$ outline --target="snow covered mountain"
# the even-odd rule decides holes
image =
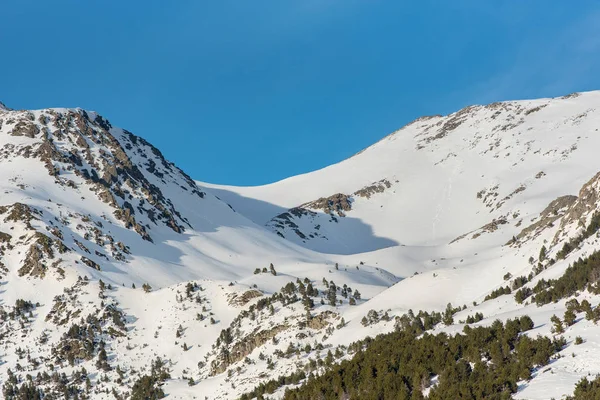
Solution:
[[[507,228],[539,211],[559,194],[576,192],[598,169],[598,162],[593,162],[600,112],[597,108],[600,94],[593,92],[554,99],[497,103],[484,106],[471,106],[448,116],[422,117],[347,160],[315,172],[293,177],[266,186],[246,187],[211,186],[214,193],[252,220],[307,248],[335,254],[352,254],[399,245],[424,246],[447,244],[459,236],[478,229],[495,220],[508,221]]]
[[[394,329],[394,318],[411,310],[440,311],[449,303],[466,307],[455,315],[456,324],[435,326],[434,331],[460,332],[467,316],[481,311],[485,317],[479,325],[528,313],[536,324],[531,334],[550,335],[550,315],[565,313],[565,300],[543,305],[516,303],[513,295],[485,296],[525,275],[528,289],[542,280],[560,277],[572,261],[600,249],[596,232],[589,234],[599,203],[600,91],[558,98],[497,103],[466,108],[450,115],[420,118],[349,159],[324,169],[260,187],[232,187],[195,182],[144,139],[113,125],[97,113],[78,109],[12,110],[0,103],[0,381],[8,398],[24,388],[36,387],[48,398],[128,398],[143,384],[159,387],[172,398],[236,399],[262,382],[299,371],[322,372],[327,351],[335,352],[338,360],[352,356],[344,351],[351,342]],[[560,358],[547,370],[540,370],[517,392],[516,398],[545,399],[571,393],[580,376],[600,372],[600,331],[593,322],[581,321],[566,330],[567,340],[582,334],[587,341],[576,349],[578,358]],[[584,290],[578,296],[597,306],[600,297]],[[271,396],[282,397],[284,388],[279,388]],[[156,382],[157,371],[169,371]]]

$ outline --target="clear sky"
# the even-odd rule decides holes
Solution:
[[[17,0],[0,4],[0,101],[13,108],[78,107],[99,111],[115,125],[124,127],[154,143],[168,157],[196,179],[217,183],[251,185],[267,183],[341,161],[419,116],[449,113],[470,104],[503,100],[563,95],[575,91],[600,89],[600,2],[547,0],[442,1],[362,0],[212,0],[136,0]]]

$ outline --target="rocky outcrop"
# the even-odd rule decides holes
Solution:
[[[298,208],[317,210],[320,210],[327,214],[336,214],[341,217],[345,216],[345,212],[350,211],[352,208],[351,204],[352,200],[351,196],[345,195],[347,194],[338,193],[331,196],[324,198],[320,198],[314,201],[302,205]]]
[[[386,179],[381,180],[354,192],[354,195],[357,196],[369,199],[373,195],[379,193],[383,193],[387,189],[388,189],[392,186],[390,182]]]
[[[22,265],[18,271],[19,276],[23,276],[27,275],[36,278],[44,278],[48,270],[47,261],[54,259],[56,249],[60,253],[64,253],[68,251],[67,247],[59,240],[55,240],[37,231],[30,240],[34,242],[29,247]],[[59,263],[53,263],[52,266],[57,266]]]
[[[500,217],[495,219],[479,228],[473,231],[468,232],[452,240],[449,244],[452,244],[461,240],[472,234],[471,239],[476,239],[482,235],[482,234],[495,232],[499,229],[501,225],[504,225],[508,223],[507,219],[504,217]]]
[[[269,329],[262,329],[258,328],[252,333],[237,342],[229,349],[225,346],[223,346],[219,355],[216,360],[214,360],[211,366],[211,376],[224,372],[228,366],[242,360],[254,350],[271,340],[279,333],[284,331],[289,328],[288,325],[282,324]]]
[[[95,192],[99,199],[113,207],[115,217],[123,222],[127,228],[135,231],[146,240],[152,241],[146,219],[155,224],[163,224],[178,233],[183,233],[186,227],[191,227],[188,221],[175,207],[174,203],[167,198],[159,186],[175,184],[180,188],[200,198],[206,196],[190,177],[174,165],[166,160],[160,151],[143,139],[127,131],[113,128],[109,121],[98,115],[79,109],[55,110],[50,109],[37,112],[3,110],[1,121],[9,135],[34,139],[26,144],[6,144],[12,148],[5,148],[7,156],[35,157],[42,161],[49,174],[55,178],[57,183],[71,189],[78,189],[80,184],[60,176],[68,172],[74,174],[83,180]]]
[[[581,226],[585,226],[585,222],[586,216],[597,208],[600,197],[600,171],[581,188],[575,201],[570,206],[566,214],[561,222],[561,228],[568,224],[575,223]]]
[[[229,305],[236,306],[240,307],[245,305],[253,299],[263,296],[262,292],[256,289],[252,289],[246,291],[240,295],[234,294],[229,300]]]
[[[540,214],[539,218],[532,224],[523,229],[516,237],[518,240],[529,240],[536,237],[548,228],[554,227],[557,221],[559,221],[559,225],[552,240],[551,245],[555,245],[560,242],[565,240],[569,237],[574,238],[588,225],[590,219],[599,208],[600,194],[600,171],[581,188],[577,196],[569,195],[562,196],[552,201]]]
[[[331,311],[326,311],[324,312],[312,317],[307,323],[307,327],[316,330],[320,330],[325,328],[331,324],[328,319],[338,316],[339,315]]]
[[[0,215],[6,215],[3,222],[23,222],[28,229],[34,229],[31,225],[31,221],[39,218],[42,214],[42,212],[34,208],[24,204],[20,203],[16,203],[6,206],[0,206]]]
[[[537,221],[523,229],[516,237],[520,239],[538,236],[545,228],[553,226],[554,222],[565,215],[565,214],[577,200],[577,196],[569,195],[559,197],[551,202],[541,213]]]
[[[345,217],[347,212],[352,211],[352,203],[356,197],[370,199],[373,195],[381,193],[393,186],[386,178],[363,187],[350,195],[339,193],[312,201],[290,209],[272,218],[266,225],[271,228],[280,236],[285,238],[285,230],[293,231],[304,242],[308,240],[317,238],[328,239],[320,231],[322,222],[317,220],[318,210],[329,216],[329,222],[338,222],[338,217]],[[298,223],[296,223],[302,219],[309,222],[312,226],[307,229],[305,225],[302,231]]]

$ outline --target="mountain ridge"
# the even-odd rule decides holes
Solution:
[[[595,138],[582,139],[578,134],[556,125],[555,120],[568,125],[585,124],[583,131],[591,130],[595,117],[591,115],[586,119],[581,116],[588,111],[595,115],[597,109],[590,110],[588,103],[597,104],[598,91],[557,98],[495,103],[485,106],[469,106],[447,116],[417,119],[346,160],[328,167],[271,184],[257,187],[232,187],[199,183],[210,188],[228,203],[258,224],[264,224],[300,245],[320,251],[341,252],[338,248],[328,249],[326,244],[303,239],[311,234],[317,234],[315,226],[322,228],[329,225],[323,218],[301,231],[300,240],[294,235],[295,226],[300,226],[306,219],[295,216],[288,218],[294,225],[286,231],[273,218],[305,204],[310,204],[338,193],[357,201],[357,206],[363,205],[356,193],[383,181],[387,182],[385,190],[405,190],[410,193],[421,192],[431,199],[424,210],[434,210],[452,194],[452,184],[466,186],[463,176],[470,175],[468,179],[482,181],[470,198],[465,191],[455,191],[478,212],[479,216],[468,216],[478,220],[477,224],[462,227],[462,231],[446,232],[443,238],[437,239],[436,222],[431,216],[419,215],[421,219],[431,219],[428,234],[434,241],[448,242],[465,233],[490,223],[495,218],[480,219],[484,212],[494,211],[496,220],[502,216],[495,212],[530,191],[527,182],[516,182],[513,187],[495,190],[495,176],[501,174],[530,174],[529,185],[538,186],[545,178],[544,166],[550,168],[561,162],[573,163],[579,174],[574,183],[564,179],[569,191],[574,192],[596,171],[593,165],[580,165],[568,155],[577,150],[578,141],[595,142]],[[386,194],[373,194],[381,200],[378,206],[419,208],[420,204],[409,199],[404,202],[399,194],[393,202],[386,202]],[[356,210],[345,210],[348,216],[356,216],[374,227],[386,224],[383,220],[371,221],[372,215],[361,215],[360,207]],[[391,229],[386,229],[379,235],[398,243],[407,243],[406,238],[396,236]],[[492,168],[485,174],[476,175],[469,165],[489,164]],[[280,207],[276,212],[260,204],[268,199],[275,199]],[[420,188],[419,181],[426,176],[430,183],[443,189]],[[444,214],[457,209],[457,205],[437,212],[438,218],[447,218]],[[543,131],[549,131],[556,138],[548,141],[541,140]],[[469,161],[457,159],[457,154],[470,157]],[[412,217],[408,213],[401,216],[403,220],[410,221]],[[486,207],[481,207],[476,198],[486,201]],[[308,214],[319,210],[308,206]],[[553,118],[554,110],[560,110],[561,114]],[[453,224],[460,225],[462,221],[454,219]],[[425,171],[416,173],[411,177],[412,170]],[[411,224],[420,225],[416,219]],[[244,201],[251,203],[247,208]],[[384,213],[384,219],[390,216]]]
[[[483,313],[480,326],[529,313],[536,326],[528,335],[551,335],[549,316],[565,312],[565,301],[538,306],[518,303],[511,295],[488,296],[519,277],[528,277],[523,287],[533,289],[539,282],[562,276],[571,262],[600,248],[593,226],[595,212],[600,209],[595,149],[600,145],[600,91],[562,97],[468,107],[449,115],[420,118],[339,164],[257,188],[239,188],[195,182],[144,139],[117,127],[95,112],[80,109],[0,110],[0,348],[0,377],[5,395],[32,382],[50,399],[68,393],[69,398],[127,398],[145,378],[164,368],[170,376],[157,383],[174,400],[203,395],[216,399],[238,398],[271,376],[285,376],[301,371],[323,374],[328,351],[337,363],[352,356],[350,343],[394,330],[395,322],[410,310],[443,311],[449,302],[460,307],[452,324],[435,324],[433,332],[459,333],[468,314]],[[569,394],[582,374],[578,363],[600,371],[593,323],[582,321],[567,330],[568,338],[583,334],[589,342],[578,347],[576,363],[564,356],[551,365],[563,381],[557,390],[541,370],[514,395],[518,398],[545,399],[550,394]],[[578,296],[598,305],[600,297],[584,290]],[[283,386],[269,396],[282,398]]]

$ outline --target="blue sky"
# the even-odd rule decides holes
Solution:
[[[151,0],[141,1],[22,0],[3,3],[0,13],[0,101],[13,108],[81,107],[98,111],[114,123],[148,139],[194,178],[205,181],[241,185],[261,184],[317,169],[346,158],[421,115],[449,113],[470,104],[502,100],[562,95],[575,91],[600,89],[600,6],[597,1],[445,1],[353,0],[249,1]]]

